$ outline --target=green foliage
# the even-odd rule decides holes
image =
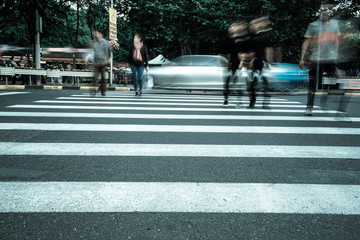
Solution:
[[[114,7],[118,12],[118,41],[120,45],[120,50],[114,52],[114,58],[119,61],[126,61],[135,31],[143,34],[151,56],[154,57],[161,53],[170,59],[183,54],[218,54],[220,47],[227,35],[228,24],[236,20],[241,19],[248,22],[257,17],[264,15],[269,15],[273,25],[275,45],[282,48],[284,62],[298,62],[304,34],[309,23],[318,18],[315,14],[322,0],[164,0],[114,0]],[[46,47],[63,47],[67,46],[86,47],[92,39],[91,31],[95,28],[102,30],[106,39],[108,36],[108,9],[111,0],[6,0],[0,9],[0,44],[6,44],[20,46],[32,46],[35,38],[35,10],[38,9],[43,21],[43,32],[41,36],[41,46]],[[338,19],[348,19],[360,10],[359,4],[346,5],[347,0],[337,0],[343,4],[338,8],[341,9]],[[355,48],[360,46],[360,40],[354,37],[347,41]]]

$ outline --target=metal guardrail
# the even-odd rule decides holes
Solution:
[[[94,72],[92,71],[71,71],[49,70],[45,70],[21,69],[6,67],[0,67],[0,75],[6,77],[6,85],[8,85],[8,77],[12,77],[16,75],[29,75],[30,77],[30,86],[31,84],[31,76],[45,76],[52,79],[51,80],[51,81],[54,86],[54,79],[56,78],[67,77],[74,77],[75,79],[74,84],[80,85],[80,82],[82,78],[90,78],[94,77]],[[120,71],[123,73],[121,74],[122,78],[123,79],[119,78],[119,85],[121,80],[124,82],[124,85],[130,84],[131,80],[130,74],[125,72],[126,71]],[[106,78],[109,78],[109,72],[106,72]]]
[[[339,84],[339,88],[342,89],[360,90],[360,78],[346,78],[342,77],[338,78],[332,78],[324,77],[323,80],[323,84],[330,85],[334,85]]]
[[[85,78],[90,78],[94,76],[94,72],[87,72],[71,71],[49,70],[41,70],[23,69],[19,69],[4,67],[0,67],[0,75],[5,76],[6,78],[6,85],[8,85],[8,78],[6,77],[11,77],[17,75],[41,76],[46,76],[52,79],[52,84],[54,84],[54,78],[67,77],[75,77],[78,85],[80,84],[80,78],[84,77]],[[30,85],[31,83],[31,77],[30,79]]]

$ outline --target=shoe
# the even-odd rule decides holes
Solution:
[[[226,100],[228,99],[224,100],[223,107],[228,107],[228,100]]]
[[[137,95],[139,94],[137,90],[135,93],[135,96],[139,96]]]
[[[250,109],[254,109],[255,107],[255,103],[250,103],[248,107],[246,108]]]
[[[272,108],[268,105],[263,105],[262,109],[265,109],[270,110]]]
[[[143,95],[142,94],[141,90],[139,93],[139,96]]]
[[[106,96],[106,93],[104,92],[100,93],[103,95],[101,96]]]
[[[305,115],[308,116],[312,116],[313,115],[312,112],[312,108],[308,107],[305,112]]]
[[[347,116],[346,112],[338,112],[335,116],[335,120],[348,123],[350,123],[353,121]]]

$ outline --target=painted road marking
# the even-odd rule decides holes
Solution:
[[[250,109],[242,108],[238,109],[230,108],[221,108],[223,107],[215,108],[184,108],[178,107],[174,108],[168,107],[129,107],[107,106],[79,106],[75,105],[71,106],[63,105],[22,105],[20,104],[18,105],[7,106],[7,108],[13,108],[36,109],[72,109],[95,110],[124,110],[147,111],[189,111],[194,112],[192,111],[201,112],[262,112],[285,113],[301,113],[303,114],[305,110],[291,109]],[[313,113],[319,113],[332,114],[337,113],[337,111],[331,110],[321,111],[323,110],[314,110]]]
[[[166,99],[136,98],[115,98],[111,97],[105,98],[101,98],[81,97],[59,97],[55,99],[62,100],[80,100],[101,101],[126,101],[145,102],[149,102],[147,101],[154,102],[205,102],[209,103],[210,102],[217,103],[217,107],[218,106],[224,102],[214,99],[216,100],[212,100],[192,99],[194,100],[186,99]],[[279,100],[275,101],[272,100],[271,103],[284,104],[302,104],[304,103],[293,101],[283,101]],[[247,100],[245,101],[243,100],[240,102],[245,103],[249,103],[251,101]],[[232,101],[234,102],[238,102],[240,101]]]
[[[360,215],[360,185],[284,184],[244,183],[203,183],[181,182],[174,183],[160,182],[0,182],[0,212],[5,213],[16,212],[167,212],[200,213],[271,213],[304,214],[327,214]]]
[[[0,96],[11,95],[24,94],[28,94],[31,92],[0,92]]]
[[[151,105],[172,106],[218,106],[219,108],[220,104],[218,103],[180,103],[158,102],[122,102],[116,101],[118,102],[104,101],[73,101],[51,100],[40,100],[38,101],[33,101],[36,103],[44,103],[65,104],[92,104],[96,105],[100,104],[109,105]],[[270,104],[270,107],[291,108],[305,108],[305,105],[280,105]],[[320,107],[316,107],[314,108],[318,108]]]
[[[31,155],[38,156],[42,155],[61,156],[153,156],[194,157],[231,157],[240,158],[244,157],[251,158],[272,158],[313,158],[336,159],[360,159],[360,147],[326,146],[295,146],[273,145],[215,145],[193,144],[111,144],[89,143],[43,143],[37,142],[33,143],[15,142],[0,142],[0,155]]]
[[[40,124],[36,123],[0,123],[0,130],[28,130],[51,131],[99,131],[122,132],[153,132],[200,133],[237,133],[278,134],[323,134],[360,135],[360,128],[346,128],[324,127],[285,127],[263,126],[215,126],[193,125],[154,125],[132,124],[74,124],[44,123]]]
[[[0,112],[0,117],[38,117],[61,118],[106,118],[129,119],[170,119],[177,120],[175,119],[188,120],[240,120],[273,121],[322,121],[333,122],[338,121],[332,117],[314,117],[316,116],[309,117],[305,116],[301,117],[293,116],[267,116],[245,115],[190,115],[186,114],[182,115],[172,114],[128,114],[106,113],[81,113],[59,112]],[[360,122],[360,118],[351,118],[352,122]]]

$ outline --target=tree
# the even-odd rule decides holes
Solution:
[[[115,59],[119,61],[126,61],[129,47],[132,43],[132,35],[136,32],[143,33],[152,58],[161,53],[170,58],[185,54],[218,54],[221,45],[227,35],[227,28],[232,21],[240,19],[248,21],[263,15],[268,15],[272,22],[276,47],[282,48],[283,61],[297,63],[299,59],[304,34],[309,23],[317,19],[316,13],[322,0],[181,0],[114,0],[114,7],[118,12],[118,39],[121,49],[115,53]],[[41,44],[45,46],[59,47],[70,46],[82,47],[87,46],[92,37],[91,32],[95,27],[103,31],[105,38],[108,38],[108,9],[111,0],[7,0],[2,2],[0,12],[0,43],[22,46],[30,46],[35,40],[35,10],[38,9],[43,21],[43,32],[41,36]],[[337,18],[343,21],[354,21],[360,17],[360,4],[347,0],[338,0],[337,11]],[[350,42],[353,47],[360,46],[360,42],[354,39]],[[351,35],[356,35],[360,30],[352,23],[351,28],[357,30]]]

